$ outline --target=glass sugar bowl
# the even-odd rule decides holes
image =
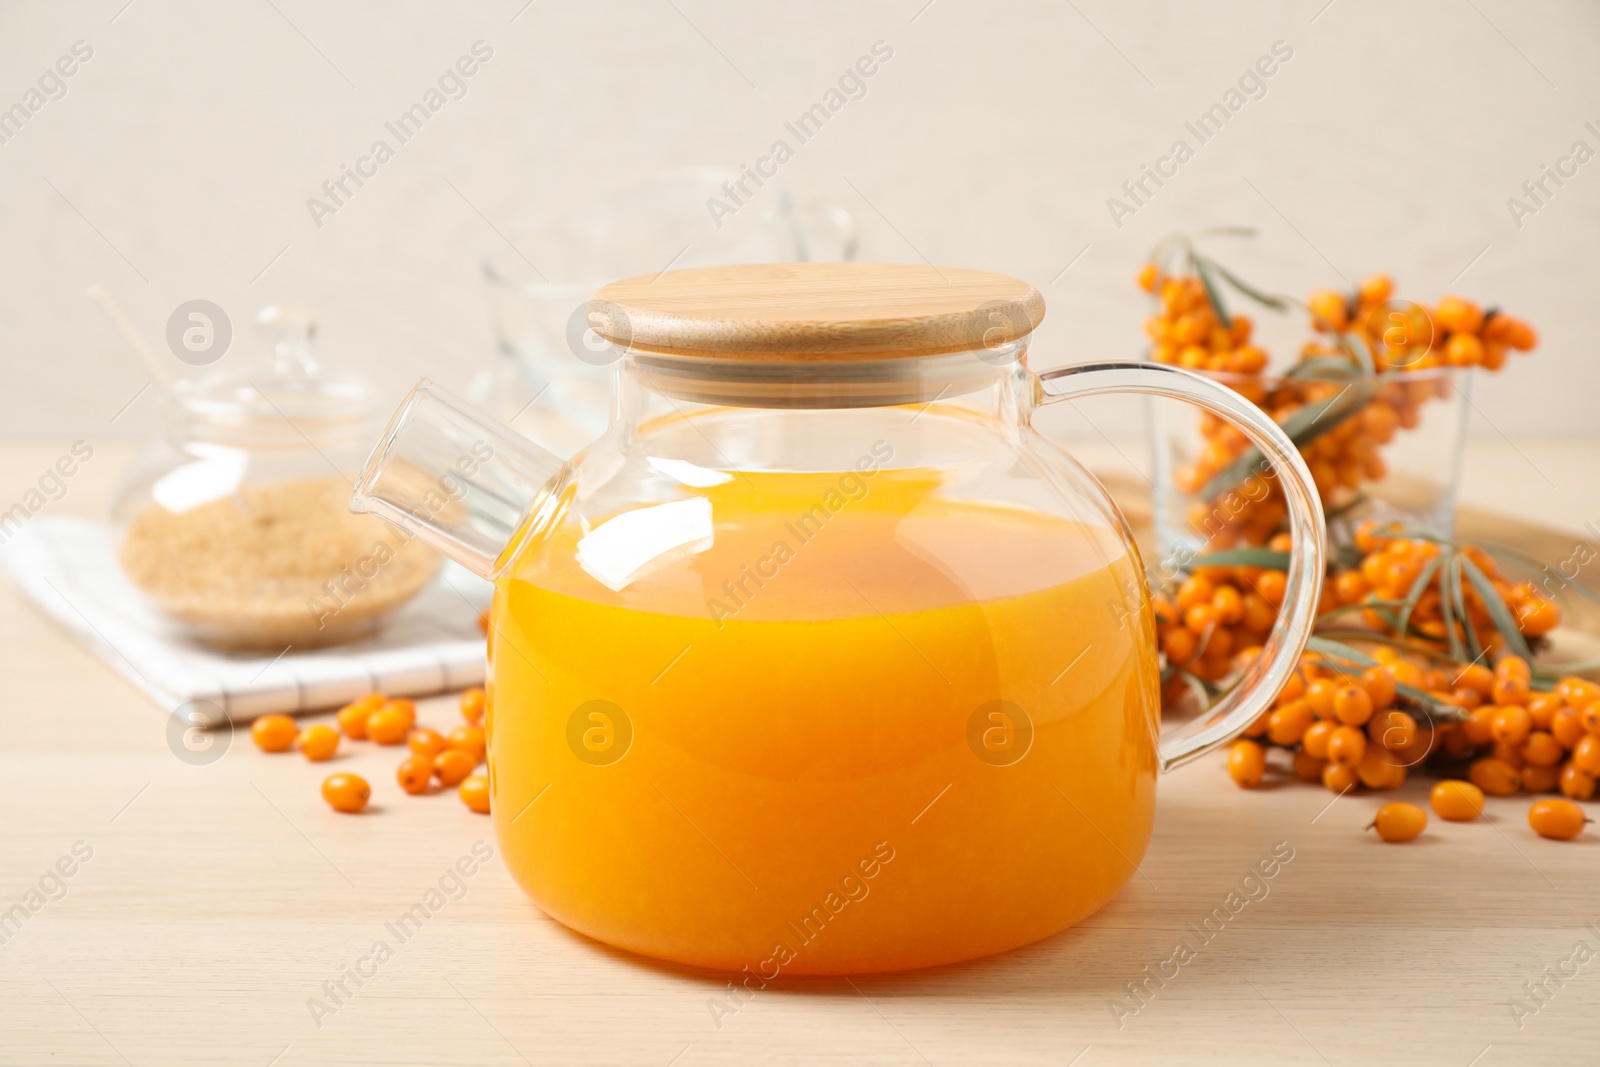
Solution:
[[[119,479],[109,523],[113,549],[123,573],[142,599],[173,631],[197,643],[226,649],[275,651],[338,644],[370,635],[434,579],[441,564],[437,555],[386,523],[349,512],[348,494],[376,426],[373,392],[366,380],[312,355],[315,326],[305,315],[268,306],[255,319],[262,342],[257,350],[175,384],[166,401],[164,430],[147,443]]]

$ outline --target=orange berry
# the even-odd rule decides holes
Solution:
[[[1339,726],[1329,738],[1328,757],[1334,763],[1354,768],[1359,764],[1367,751],[1367,738],[1360,730],[1352,726]]]
[[[1590,821],[1578,805],[1569,800],[1548,799],[1535,802],[1529,809],[1528,817],[1530,826],[1542,837],[1558,840],[1568,840],[1576,837],[1583,832],[1585,824]]]
[[[394,698],[387,701],[376,710],[387,711],[402,717],[405,721],[407,732],[415,725],[416,717],[415,705],[412,700],[405,698]]]
[[[405,792],[412,795],[419,795],[426,792],[433,776],[434,770],[432,759],[421,755],[414,755],[407,758],[400,763],[397,770],[397,781]]]
[[[1348,310],[1345,296],[1329,290],[1321,290],[1311,294],[1307,302],[1313,317],[1314,326],[1319,331],[1325,332],[1330,329],[1337,331],[1345,330],[1348,320]]]
[[[1418,728],[1415,719],[1406,712],[1391,709],[1376,717],[1372,721],[1376,728],[1369,724],[1369,734],[1376,733],[1374,740],[1390,751],[1401,751],[1411,747],[1418,741]]]
[[[1492,722],[1499,709],[1491,705],[1486,705],[1473,710],[1468,720],[1461,725],[1461,730],[1469,742],[1476,747],[1493,743]]]
[[[1528,738],[1532,727],[1531,715],[1525,707],[1519,705],[1501,706],[1491,721],[1491,732],[1495,741],[1509,745],[1518,745]]]
[[[1583,724],[1587,732],[1594,735],[1600,735],[1600,700],[1585,706],[1580,713]]]
[[[1292,769],[1296,777],[1304,781],[1313,782],[1320,781],[1327,761],[1314,756],[1303,749],[1295,752],[1292,761]]]
[[[1376,828],[1380,838],[1386,842],[1395,843],[1410,841],[1422,833],[1427,823],[1427,816],[1423,809],[1411,803],[1397,802],[1384,805],[1379,809],[1368,829]]]
[[[340,741],[339,732],[331,726],[324,724],[318,724],[310,727],[299,736],[298,744],[304,756],[310,761],[321,762],[331,759],[336,752]]]
[[[279,753],[287,751],[292,747],[299,733],[298,727],[293,719],[285,715],[274,714],[259,717],[252,723],[251,734],[254,741],[264,752]]]
[[[1284,572],[1275,570],[1267,570],[1262,573],[1256,581],[1256,589],[1273,607],[1281,607],[1286,595],[1286,576]]]
[[[1244,613],[1243,600],[1238,589],[1229,585],[1218,588],[1212,600],[1212,606],[1220,623],[1231,626],[1239,623],[1243,618]]]
[[[1516,610],[1516,620],[1518,628],[1522,633],[1530,637],[1543,636],[1553,630],[1560,624],[1561,616],[1560,608],[1552,601],[1541,599],[1534,599],[1523,603]]]
[[[1340,687],[1330,679],[1318,678],[1307,687],[1306,700],[1317,718],[1326,719],[1334,719],[1334,697]]]
[[[1477,334],[1483,325],[1483,313],[1475,303],[1447,295],[1439,304],[1433,316],[1435,322],[1441,330],[1452,333]]]
[[[386,706],[370,716],[367,723],[368,736],[373,741],[381,745],[398,745],[404,743],[412,724],[412,718],[402,710]]]
[[[1354,684],[1341,687],[1335,692],[1333,700],[1333,709],[1335,717],[1342,723],[1353,726],[1363,725],[1373,716],[1374,702],[1364,687]]]
[[[1500,658],[1495,665],[1495,673],[1497,678],[1512,677],[1518,678],[1525,682],[1531,681],[1531,668],[1525,659],[1516,655],[1507,655]]]
[[[1581,713],[1574,707],[1562,707],[1553,716],[1549,728],[1551,733],[1564,748],[1573,748],[1586,733]]]
[[[1329,742],[1333,733],[1339,727],[1335,722],[1327,720],[1317,720],[1306,729],[1301,740],[1302,748],[1306,753],[1319,761],[1327,760]]]
[[[1360,783],[1355,768],[1341,763],[1330,762],[1324,767],[1322,780],[1325,787],[1331,791],[1342,794],[1354,788]]]
[[[1366,689],[1375,711],[1388,708],[1394,701],[1396,693],[1395,679],[1380,667],[1375,667],[1364,671],[1361,677],[1361,684]]]
[[[410,731],[407,738],[408,746],[413,753],[430,761],[441,751],[448,747],[445,738],[437,731],[427,727],[419,727]]]
[[[1436,784],[1430,794],[1430,805],[1438,816],[1449,821],[1465,822],[1477,819],[1484,809],[1484,795],[1481,789],[1469,782],[1454,780],[1445,780]]]
[[[1230,745],[1228,755],[1228,771],[1235,783],[1244,788],[1255,788],[1261,784],[1265,771],[1265,753],[1260,744],[1253,741],[1240,739]]]
[[[472,687],[463,691],[460,696],[459,703],[462,716],[468,723],[476,725],[482,723],[484,716],[486,704],[486,694],[484,689],[479,687]]]
[[[1147,262],[1140,267],[1137,276],[1139,287],[1147,293],[1155,293],[1159,287],[1162,280],[1160,269],[1156,264]]]
[[[1361,303],[1367,305],[1374,305],[1381,304],[1388,300],[1393,290],[1393,284],[1391,279],[1388,275],[1379,273],[1369,276],[1359,286],[1359,298]]]
[[[1300,742],[1307,730],[1315,721],[1309,706],[1305,701],[1296,701],[1269,713],[1267,735],[1273,743],[1282,746],[1291,746]]]
[[[1522,747],[1522,756],[1527,763],[1536,766],[1554,767],[1561,762],[1565,754],[1563,747],[1552,734],[1544,731],[1533,731],[1528,736]]]
[[[347,704],[339,710],[336,717],[339,727],[347,737],[353,740],[366,740],[368,736],[367,731],[367,721],[373,711],[382,706],[386,699],[382,694],[369,693]]]
[[[1555,692],[1569,707],[1580,709],[1600,700],[1600,684],[1575,676],[1562,678],[1557,684]]]
[[[1396,787],[1403,781],[1404,769],[1391,762],[1388,754],[1376,746],[1369,746],[1361,761],[1356,767],[1358,777],[1362,784],[1371,789],[1384,789]],[[1394,774],[1396,770],[1401,771],[1400,775]]]
[[[1491,696],[1495,678],[1494,671],[1480,663],[1472,663],[1461,669],[1452,681],[1455,686],[1462,686],[1474,690],[1483,697]]]
[[[321,789],[322,796],[336,811],[347,813],[358,813],[365,807],[370,797],[370,788],[367,782],[357,774],[339,773],[329,776],[323,783]]]
[[[1479,338],[1471,334],[1453,334],[1445,346],[1445,360],[1449,365],[1463,367],[1480,365],[1484,360],[1484,347]]]
[[[442,786],[448,787],[457,785],[475,770],[477,763],[470,754],[459,749],[449,748],[439,753],[433,760],[433,771]]]
[[[1588,773],[1569,762],[1561,768],[1558,780],[1560,791],[1569,798],[1586,801],[1593,797],[1596,789],[1596,776]]]
[[[1600,737],[1590,734],[1580,740],[1572,751],[1571,762],[1580,769],[1589,774],[1600,776]]]
[[[1528,708],[1534,729],[1541,730],[1550,730],[1556,712],[1566,707],[1559,696],[1552,692],[1535,691],[1530,694],[1525,706]]]
[[[1522,783],[1524,791],[1531,793],[1542,793],[1556,791],[1560,782],[1560,768],[1556,766],[1543,766],[1529,765],[1522,768]]]
[[[469,809],[480,814],[490,814],[490,796],[488,778],[482,775],[472,775],[461,781],[457,793]]]
[[[1501,759],[1490,757],[1474,761],[1469,768],[1469,777],[1472,783],[1489,795],[1502,796],[1513,796],[1521,787],[1521,773],[1515,766]]]
[[[451,731],[446,740],[447,747],[466,752],[473,757],[475,764],[483,761],[486,754],[486,740],[484,731],[480,726],[464,725]]]

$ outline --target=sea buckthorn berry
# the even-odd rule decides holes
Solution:
[[[1536,691],[1530,693],[1525,705],[1528,709],[1534,730],[1550,730],[1556,712],[1564,709],[1565,705],[1559,696],[1553,693]]]
[[[1184,626],[1197,635],[1205,635],[1217,622],[1216,610],[1208,603],[1196,605],[1187,609],[1184,615]]]
[[[1555,692],[1569,707],[1580,709],[1600,700],[1600,684],[1575,676],[1567,676],[1558,682]]]
[[[419,755],[414,755],[405,759],[399,764],[396,775],[398,783],[407,794],[420,795],[427,791],[434,773],[433,759]]]
[[[1532,726],[1531,716],[1525,707],[1518,705],[1500,706],[1491,721],[1491,732],[1495,741],[1510,745],[1517,745],[1526,740],[1530,733]]]
[[[1490,757],[1474,761],[1469,768],[1469,779],[1486,794],[1502,797],[1514,795],[1521,787],[1521,773],[1517,768],[1504,760]]]
[[[1491,749],[1490,756],[1520,770],[1525,766],[1525,761],[1522,755],[1521,745],[1496,741]]]
[[[386,711],[399,716],[405,720],[405,727],[408,732],[415,724],[416,714],[414,702],[406,698],[395,698],[387,701],[377,710]]]
[[[1561,792],[1571,799],[1587,801],[1594,796],[1596,788],[1596,776],[1582,770],[1569,761],[1560,770],[1558,785]]]
[[[1411,748],[1419,741],[1419,731],[1415,719],[1406,712],[1392,709],[1373,719],[1378,725],[1376,741],[1388,750],[1396,752]]]
[[[1306,699],[1316,718],[1327,719],[1334,719],[1334,696],[1340,686],[1330,679],[1318,678],[1307,687]]]
[[[1244,730],[1243,737],[1252,738],[1265,736],[1269,728],[1271,712],[1267,712],[1259,716]]]
[[[1580,740],[1573,749],[1571,759],[1572,763],[1583,771],[1592,775],[1600,775],[1600,737],[1590,734]]]
[[[1376,828],[1379,836],[1384,842],[1399,843],[1412,840],[1422,833],[1427,823],[1427,813],[1415,804],[1396,802],[1385,805],[1379,809],[1368,829]]]
[[[252,738],[263,751],[271,753],[279,753],[287,751],[292,747],[299,733],[298,727],[293,719],[286,715],[274,714],[259,717],[252,723],[251,732]]]
[[[1244,612],[1243,599],[1238,589],[1231,585],[1218,588],[1212,600],[1212,605],[1218,621],[1226,625],[1235,625],[1242,620]]]
[[[1345,297],[1337,292],[1326,290],[1321,290],[1311,294],[1307,302],[1313,316],[1314,327],[1320,332],[1325,332],[1330,329],[1336,331],[1343,331],[1348,323],[1348,310]]]
[[[1531,793],[1540,793],[1553,792],[1558,788],[1560,780],[1560,767],[1554,766],[1525,765],[1522,769],[1522,784],[1524,791]]]
[[[1380,711],[1389,707],[1394,701],[1396,693],[1395,679],[1380,666],[1365,670],[1361,676],[1361,684],[1367,691],[1375,711]]]
[[[363,705],[351,704],[340,709],[335,718],[342,732],[352,740],[364,740],[368,739],[367,722],[372,710]]]
[[[444,736],[437,731],[427,727],[416,727],[409,732],[407,742],[411,752],[430,761],[441,751],[448,747]]]
[[[1176,597],[1178,607],[1186,612],[1190,607],[1210,603],[1215,593],[1212,583],[1204,577],[1197,575],[1191,575],[1180,584]]]
[[[480,687],[470,687],[461,693],[459,703],[462,716],[470,724],[477,725],[482,723],[484,716],[486,704],[486,691]]]
[[[1461,724],[1461,730],[1470,743],[1475,746],[1482,746],[1493,742],[1492,724],[1495,715],[1499,709],[1492,705],[1485,705],[1473,710],[1466,721]]]
[[[433,761],[433,771],[442,786],[448,787],[455,786],[472,773],[477,763],[469,753],[456,749],[446,749],[438,754]]]
[[[298,744],[303,755],[310,761],[321,762],[331,759],[338,749],[340,737],[339,732],[331,726],[324,724],[318,724],[310,727],[299,735]]]
[[[1587,732],[1594,735],[1600,735],[1600,701],[1590,703],[1581,709],[1581,716],[1583,724]]]
[[[1296,777],[1304,781],[1313,782],[1320,781],[1327,761],[1314,756],[1303,748],[1294,753],[1292,760],[1292,769]]]
[[[1477,692],[1485,698],[1491,695],[1495,676],[1492,670],[1480,663],[1472,663],[1461,669],[1452,681],[1455,686],[1464,686]]]
[[[1137,280],[1141,289],[1148,293],[1155,293],[1159,287],[1162,280],[1160,269],[1156,264],[1147,262],[1140,267],[1137,276]]]
[[[1198,650],[1198,638],[1186,628],[1177,627],[1162,635],[1161,646],[1169,662],[1176,664],[1186,664],[1193,660]]]
[[[1430,794],[1430,805],[1440,818],[1450,821],[1464,822],[1476,820],[1484,808],[1484,792],[1472,783],[1456,780],[1445,780],[1436,784]]]
[[[1569,749],[1575,746],[1586,733],[1581,713],[1574,707],[1562,707],[1553,716],[1549,728],[1551,733],[1562,746]]]
[[[322,783],[321,792],[324,800],[337,811],[345,813],[357,813],[364,809],[370,797],[370,788],[367,782],[357,774],[339,773],[330,776]]]
[[[471,810],[480,814],[490,814],[490,798],[488,778],[482,775],[471,775],[461,782],[458,789],[458,794],[465,805]]]
[[[1386,302],[1391,296],[1393,289],[1392,279],[1388,275],[1379,273],[1369,276],[1359,286],[1359,301],[1365,305],[1377,305]]]
[[[484,760],[486,753],[486,738],[482,727],[464,725],[451,731],[446,739],[447,747],[465,752],[472,756],[476,764]]]
[[[1353,726],[1363,725],[1372,717],[1374,710],[1374,703],[1364,687],[1352,684],[1341,687],[1334,693],[1333,706],[1335,717],[1342,723]]]
[[[1307,728],[1301,740],[1302,746],[1305,752],[1320,761],[1327,759],[1329,740],[1339,724],[1329,720],[1317,720]]]
[[[386,706],[370,716],[367,723],[368,736],[373,741],[381,745],[398,745],[404,743],[412,724],[412,717],[406,715],[404,711]]]
[[[1446,362],[1453,366],[1473,366],[1481,364],[1484,359],[1484,347],[1479,338],[1470,334],[1454,334],[1446,344],[1444,353]]]
[[[1248,740],[1237,740],[1230,746],[1228,756],[1228,771],[1235,783],[1244,788],[1255,788],[1261,784],[1265,771],[1265,752],[1258,743]]]
[[[1351,726],[1338,726],[1330,737],[1328,747],[1328,757],[1332,762],[1353,768],[1361,762],[1367,751],[1367,737],[1358,729]]]
[[[1356,767],[1357,774],[1361,783],[1371,789],[1385,789],[1397,787],[1403,781],[1403,769],[1391,761],[1388,753],[1376,746],[1369,746],[1361,761]],[[1402,776],[1397,776],[1394,772],[1400,769]]]
[[[1558,840],[1568,840],[1576,837],[1583,832],[1585,824],[1590,821],[1580,807],[1569,800],[1548,799],[1535,802],[1529,809],[1528,817],[1531,828],[1542,837]]]
[[[1457,297],[1448,296],[1441,300],[1435,311],[1433,318],[1439,328],[1450,333],[1476,334],[1483,326],[1483,313],[1477,305],[1471,302]]]
[[[1303,701],[1297,701],[1269,713],[1267,736],[1274,744],[1287,747],[1300,743],[1308,728],[1316,721],[1308,704]]]
[[[1512,677],[1519,678],[1525,682],[1531,681],[1531,668],[1525,659],[1520,656],[1512,654],[1501,657],[1495,664],[1495,673],[1497,678]]]
[[[1335,580],[1335,590],[1339,599],[1342,603],[1349,604],[1357,603],[1368,592],[1370,587],[1362,574],[1358,571],[1348,571],[1337,576]]]
[[[1535,599],[1524,602],[1517,607],[1515,615],[1518,630],[1529,637],[1537,637],[1545,635],[1559,626],[1561,619],[1560,609],[1554,602],[1542,599]]]
[[[1338,763],[1330,762],[1324,767],[1322,780],[1325,787],[1333,792],[1342,794],[1356,787],[1359,783],[1359,778],[1354,767]]]
[[[1529,765],[1551,767],[1560,764],[1565,754],[1564,748],[1551,733],[1540,731],[1530,733],[1522,748],[1522,756]]]
[[[1274,570],[1268,570],[1263,572],[1256,582],[1256,589],[1272,606],[1281,608],[1286,595],[1287,583],[1285,572]]]

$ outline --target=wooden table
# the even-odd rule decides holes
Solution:
[[[363,819],[334,815],[316,794],[321,774],[297,757],[260,755],[241,733],[220,761],[197,767],[176,759],[166,743],[166,715],[6,591],[0,593],[0,913],[19,902],[58,864],[73,872],[0,949],[0,1064],[477,1064],[1011,1063],[1424,1064],[1593,1064],[1600,1060],[1600,958],[1577,962],[1578,943],[1600,954],[1600,833],[1570,844],[1540,840],[1525,826],[1526,799],[1490,802],[1490,819],[1470,826],[1435,822],[1416,844],[1387,847],[1362,831],[1379,800],[1286,783],[1252,793],[1233,788],[1215,756],[1168,776],[1149,854],[1118,899],[1073,931],[1001,957],[925,973],[857,979],[781,981],[717,1024],[708,1003],[727,994],[721,979],[677,971],[599,948],[540,915],[493,858],[333,1014],[315,1022],[307,1003],[368,951],[490,828],[448,795]],[[1575,532],[1600,515],[1600,447],[1519,442],[1520,449],[1475,444],[1467,499],[1518,503]],[[103,446],[50,513],[98,514],[127,450]],[[1193,932],[1274,848],[1294,858],[1202,948]],[[0,500],[9,505],[63,449],[58,442],[0,448]],[[1139,1003],[1126,995],[1187,936],[1199,953]],[[339,765],[389,783],[394,755],[365,749]],[[451,721],[449,697],[421,703],[423,721]],[[1547,981],[1546,1002],[1528,1001],[1528,982]],[[1521,470],[1523,452],[1557,487]],[[1402,793],[1423,799],[1417,778]]]

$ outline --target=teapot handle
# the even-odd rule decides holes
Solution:
[[[1143,362],[1102,362],[1070,366],[1034,376],[1037,405],[1110,393],[1140,393],[1189,401],[1235,426],[1267,457],[1284,490],[1293,544],[1287,575],[1284,608],[1256,660],[1247,669],[1240,683],[1205,715],[1160,740],[1159,757],[1163,771],[1182,765],[1234,739],[1269,708],[1286,683],[1310,637],[1325,568],[1325,523],[1320,498],[1302,456],[1284,432],[1260,409],[1233,390],[1194,372],[1167,365]]]

